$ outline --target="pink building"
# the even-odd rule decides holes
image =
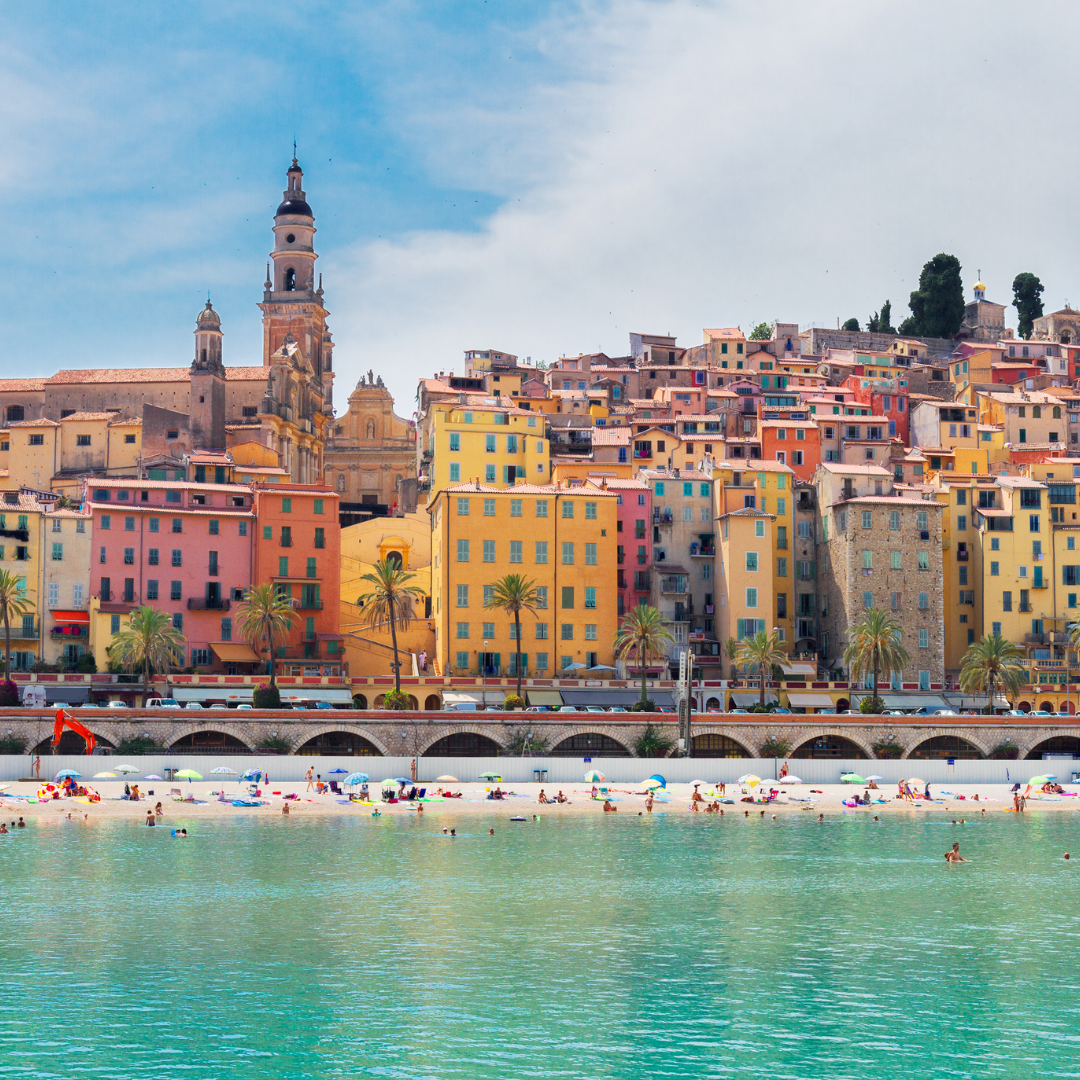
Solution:
[[[143,604],[170,613],[174,625],[186,638],[185,656],[178,665],[223,670],[213,645],[235,642],[243,644],[233,625],[236,605],[251,582],[254,523],[251,489],[242,485],[114,479],[90,479],[84,489],[84,502],[93,520],[90,595],[100,599],[100,614],[112,620],[101,629],[106,638],[120,628],[120,617]]]
[[[648,484],[638,480],[622,479],[608,479],[606,485],[607,489],[618,494],[617,526],[617,540],[618,613],[620,617],[632,607],[648,602],[650,593],[650,569],[652,558],[651,529],[651,490]]]

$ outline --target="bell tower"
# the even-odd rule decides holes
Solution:
[[[226,406],[226,374],[222,359],[222,335],[220,319],[208,298],[204,310],[199,313],[195,330],[195,357],[190,369],[190,419],[192,450],[223,450],[226,445],[225,414]]]
[[[303,188],[303,174],[295,156],[287,172],[287,185],[274,219],[274,247],[268,264],[262,304],[264,334],[263,365],[269,367],[273,356],[290,336],[313,369],[316,383],[322,389],[323,403],[322,412],[330,414],[333,375],[331,335],[326,325],[327,311],[324,306],[321,279],[316,284],[314,237],[315,233],[314,218]]]

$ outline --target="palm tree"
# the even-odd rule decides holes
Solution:
[[[276,688],[275,644],[279,637],[284,639],[291,627],[295,616],[295,611],[292,598],[282,592],[272,584],[250,586],[238,607],[239,630],[255,651],[261,653],[261,643],[265,639],[268,647],[269,659],[270,686]]]
[[[646,689],[646,662],[649,656],[663,654],[665,644],[675,640],[663,624],[662,616],[657,609],[648,605],[637,605],[626,615],[615,637],[614,649],[617,656],[624,656],[636,651],[641,675],[641,699],[639,703],[644,710],[648,701]]]
[[[128,626],[114,635],[107,649],[110,660],[123,666],[130,671],[142,668],[144,700],[148,692],[151,670],[166,671],[175,662],[177,653],[184,648],[185,638],[173,625],[171,616],[166,612],[142,605],[131,613]]]
[[[874,696],[872,700],[873,708],[880,711],[884,704],[878,696],[878,684],[881,671],[894,672],[903,670],[909,660],[909,655],[900,642],[901,628],[894,618],[881,609],[871,608],[864,612],[860,620],[851,626],[849,642],[842,657],[852,679],[857,679],[872,671]]]
[[[31,608],[25,593],[25,585],[19,577],[6,570],[0,570],[0,616],[2,616],[5,636],[4,681],[10,681],[11,632],[10,623],[12,617],[20,618]]]
[[[767,675],[771,673],[773,667],[777,666],[787,660],[787,655],[780,647],[777,633],[768,634],[762,629],[752,637],[745,638],[739,643],[736,654],[739,662],[756,667],[759,675],[760,689],[759,706],[764,709],[765,701],[765,687]]]
[[[729,637],[724,644],[725,649],[731,666],[731,677],[734,681],[736,677],[736,667],[739,643],[736,637]]]
[[[408,584],[415,576],[401,568],[398,562],[384,558],[374,564],[373,572],[361,576],[361,580],[371,583],[371,588],[357,600],[367,611],[367,626],[376,630],[387,624],[390,628],[394,658],[395,688],[396,694],[401,695],[400,674],[400,663],[398,658],[397,625],[407,628],[412,617],[412,607],[414,599],[424,596],[424,589]]]
[[[534,613],[539,602],[539,598],[534,581],[525,579],[522,575],[511,573],[493,583],[491,587],[491,595],[484,600],[483,608],[502,610],[513,615],[515,628],[517,685],[516,694],[520,699],[522,691],[521,627],[520,616],[523,610]]]
[[[990,713],[992,714],[995,691],[1000,687],[1005,689],[1011,699],[1028,680],[1027,673],[1020,663],[1025,654],[1022,648],[996,634],[986,635],[970,645],[962,663],[959,682],[963,692],[973,694],[984,693],[988,696]]]

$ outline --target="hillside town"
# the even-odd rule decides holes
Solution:
[[[879,697],[897,712],[984,707],[959,686],[965,657],[973,644],[992,636],[1017,645],[1027,682],[994,708],[1073,713],[1068,642],[1080,592],[1077,509],[1080,451],[1080,312],[1068,307],[1033,319],[1028,337],[1017,337],[984,282],[976,281],[957,335],[941,339],[880,329],[801,327],[795,323],[705,328],[697,345],[646,332],[630,334],[625,354],[585,353],[544,364],[491,348],[466,350],[459,368],[420,379],[412,418],[402,418],[381,376],[367,371],[336,412],[332,339],[302,171],[294,158],[273,223],[273,249],[261,297],[263,356],[230,364],[221,317],[209,300],[195,319],[193,360],[176,368],[72,370],[0,381],[0,564],[19,582],[7,656],[13,680],[39,702],[79,704],[110,698],[141,705],[145,688],[121,674],[112,644],[145,606],[166,613],[176,636],[168,693],[193,701],[245,702],[270,667],[296,701],[378,707],[397,678],[410,709],[438,710],[461,701],[496,706],[520,682],[526,705],[555,707],[636,699],[636,679],[647,678],[657,705],[670,705],[681,664],[688,667],[694,708],[721,713],[757,705],[763,688],[739,644],[767,634],[778,652],[766,700],[795,714],[856,710],[873,680],[844,662],[851,629],[869,611],[887,612],[905,659],[900,669],[878,673]],[[286,632],[271,644],[242,632],[235,614],[251,590],[266,585],[292,605]],[[364,601],[377,566],[393,565],[409,582],[409,616],[390,628]],[[657,611],[665,646],[649,656],[614,647],[625,617],[644,605]],[[518,620],[491,602],[496,583],[517,573],[536,591]]]

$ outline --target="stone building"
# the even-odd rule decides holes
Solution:
[[[878,466],[822,463],[814,477],[817,501],[821,654],[828,669],[843,668],[843,654],[849,640],[848,630],[870,607],[885,610],[901,625],[901,642],[911,658],[903,673],[893,673],[890,680],[894,690],[934,690],[944,685],[944,637],[942,543],[942,506],[938,501],[896,495],[889,470]]]
[[[343,524],[352,524],[374,516],[411,512],[416,506],[415,482],[416,464],[415,430],[412,423],[395,414],[393,398],[381,379],[369,371],[367,377],[362,376],[348,399],[348,410],[331,426],[325,452],[324,481],[339,494]]]
[[[988,301],[985,296],[986,285],[980,280],[974,285],[974,299],[966,305],[959,333],[960,338],[983,342],[995,342],[1013,337],[1013,330],[1005,328],[1005,310],[1006,306]]]
[[[1033,327],[1033,339],[1038,340],[1048,340],[1068,344],[1080,342],[1080,311],[1073,310],[1067,301],[1065,307],[1034,320]]]

